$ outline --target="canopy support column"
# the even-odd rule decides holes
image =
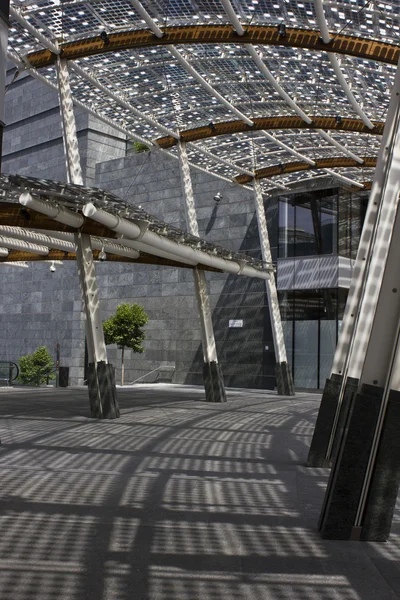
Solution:
[[[276,379],[277,391],[279,395],[294,396],[294,387],[291,369],[287,361],[287,357],[277,292],[276,283],[272,272],[271,277],[265,281],[268,301],[269,313],[272,331],[276,363]],[[263,261],[271,266],[272,260],[262,192],[260,182],[254,178],[254,197],[258,226],[262,257]]]
[[[115,418],[119,416],[119,411],[116,396],[114,368],[108,363],[100,310],[100,303],[91,243],[89,235],[77,232],[74,237],[79,280],[86,322],[86,334],[89,360],[88,383],[91,416],[97,418]],[[57,78],[67,175],[67,182],[83,186],[83,181],[70,85],[67,61],[57,57]]]
[[[218,361],[210,306],[206,280],[204,271],[193,269],[196,300],[197,300],[201,329],[202,344],[204,363],[203,371],[206,396],[206,400],[212,402],[226,402],[226,397],[222,371]],[[199,232],[189,165],[185,143],[179,141],[179,159],[184,200],[187,228],[192,235],[199,237]]]
[[[400,69],[398,69],[392,98],[397,108],[387,124],[391,132],[381,150],[383,177],[380,188],[380,199],[372,194],[370,199],[378,205],[376,224],[371,241],[368,262],[359,296],[359,311],[350,315],[355,317],[343,382],[344,390],[349,379],[358,383],[357,391],[348,402],[346,418],[337,429],[336,454],[320,519],[321,536],[330,539],[359,539],[373,541],[385,541],[389,534],[400,481],[400,443],[398,433],[400,422],[400,274],[398,266],[400,247],[400,213],[399,209],[400,175],[400,92]],[[381,177],[381,172],[377,169],[375,184]]]
[[[337,454],[340,437],[344,427],[350,404],[357,390],[369,332],[366,328],[366,323],[370,323],[373,316],[377,297],[377,292],[371,297],[366,296],[366,288],[368,280],[373,274],[376,286],[378,274],[372,271],[371,259],[380,249],[381,265],[384,265],[388,247],[387,240],[390,235],[394,216],[398,206],[399,173],[397,165],[394,161],[395,143],[398,134],[400,103],[400,72],[399,63],[394,83],[373,182],[349,291],[330,377],[326,382],[307,461],[308,466],[316,467],[329,466]],[[383,272],[379,265],[379,278]]]

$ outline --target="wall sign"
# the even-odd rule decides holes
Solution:
[[[243,327],[243,320],[229,320],[229,328],[239,328]]]

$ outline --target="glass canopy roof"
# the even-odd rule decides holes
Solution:
[[[359,189],[372,179],[373,169],[364,159],[377,157],[381,137],[376,124],[384,124],[397,61],[375,60],[356,50],[337,53],[326,51],[341,38],[347,43],[354,37],[380,41],[398,48],[400,21],[400,1],[330,0],[299,1],[295,0],[103,0],[13,0],[11,7],[11,26],[9,32],[9,55],[19,66],[23,62],[33,75],[44,78],[51,84],[56,85],[55,55],[43,67],[35,63],[35,52],[48,48],[63,55],[67,47],[76,53],[69,63],[72,89],[75,101],[82,103],[100,117],[108,119],[131,138],[156,148],[159,138],[171,137],[171,145],[163,150],[177,157],[177,140],[183,131],[207,126],[206,135],[187,143],[190,163],[231,181],[241,174],[253,175],[264,168],[293,162],[307,164],[307,170],[295,170],[260,179],[265,192],[285,189],[293,183],[327,174]],[[297,116],[301,119],[302,127],[263,129],[254,127],[254,118]],[[231,133],[228,128],[215,135],[215,124],[240,120],[241,126]],[[332,117],[335,123],[330,129],[316,126],[316,117]],[[186,32],[204,32],[204,40],[185,42]],[[124,45],[114,43],[119,32],[127,32],[130,41]],[[316,161],[335,157],[332,168],[320,168]],[[300,30],[301,48],[291,43],[293,30]],[[140,31],[152,32],[145,43],[138,42]],[[211,26],[220,26],[219,33],[207,38]],[[269,42],[261,44],[259,40],[268,28]],[[352,119],[351,129],[343,130],[343,121]],[[319,43],[307,42],[312,33]]]

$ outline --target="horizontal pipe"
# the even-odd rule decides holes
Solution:
[[[140,241],[146,244],[150,247],[162,250],[176,255],[185,261],[189,260],[219,269],[225,272],[233,274],[240,274],[263,279],[269,279],[269,272],[255,269],[254,267],[234,261],[230,261],[220,257],[212,255],[166,238],[148,230],[141,235],[141,230],[136,224],[123,218],[113,215],[95,207],[92,203],[87,203],[83,209],[83,214],[97,222],[102,224],[113,230],[134,240],[141,236]]]
[[[10,251],[6,248],[0,247],[0,257],[4,257],[8,256],[9,252]]]
[[[49,248],[53,248],[67,252],[75,252],[74,244],[68,241],[55,238],[47,234],[43,234],[32,231],[26,230],[23,228],[8,226],[0,226],[0,235],[7,235],[15,239],[43,245]]]
[[[82,226],[84,222],[84,218],[79,214],[68,210],[63,207],[41,199],[33,198],[29,193],[25,192],[19,197],[19,202],[24,206],[28,207],[57,221],[74,228],[78,228]]]
[[[138,259],[140,255],[139,251],[132,248],[129,248],[122,244],[118,244],[108,240],[92,236],[91,237],[91,245],[94,250],[103,250],[107,253],[131,258]],[[62,240],[69,242],[73,245],[73,252],[75,252],[74,238],[74,234],[69,232],[51,232],[51,237],[56,240]],[[42,230],[36,230],[36,232],[45,235],[49,232]]]
[[[143,243],[142,241],[137,241],[126,238],[119,238],[118,241],[121,245],[130,248],[138,250],[140,252],[144,252],[148,254],[152,254],[159,257],[174,261],[181,262],[183,266],[196,266],[199,262],[187,259],[184,260],[175,254],[158,249]]]
[[[30,243],[24,241],[3,236],[0,236],[0,242],[1,246],[9,249],[18,250],[24,252],[29,252],[35,254],[46,256],[49,252],[49,249],[46,247],[41,245]]]

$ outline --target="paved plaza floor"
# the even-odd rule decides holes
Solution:
[[[118,389],[122,418],[110,422],[88,419],[88,400],[86,388],[0,389],[0,600],[392,600],[400,598],[400,511],[396,513],[390,540],[386,543],[322,541],[317,531],[317,522],[329,471],[304,467],[321,396],[299,392],[295,398],[280,398],[273,393],[243,390],[228,390],[228,404],[206,404],[202,388],[160,384]]]

